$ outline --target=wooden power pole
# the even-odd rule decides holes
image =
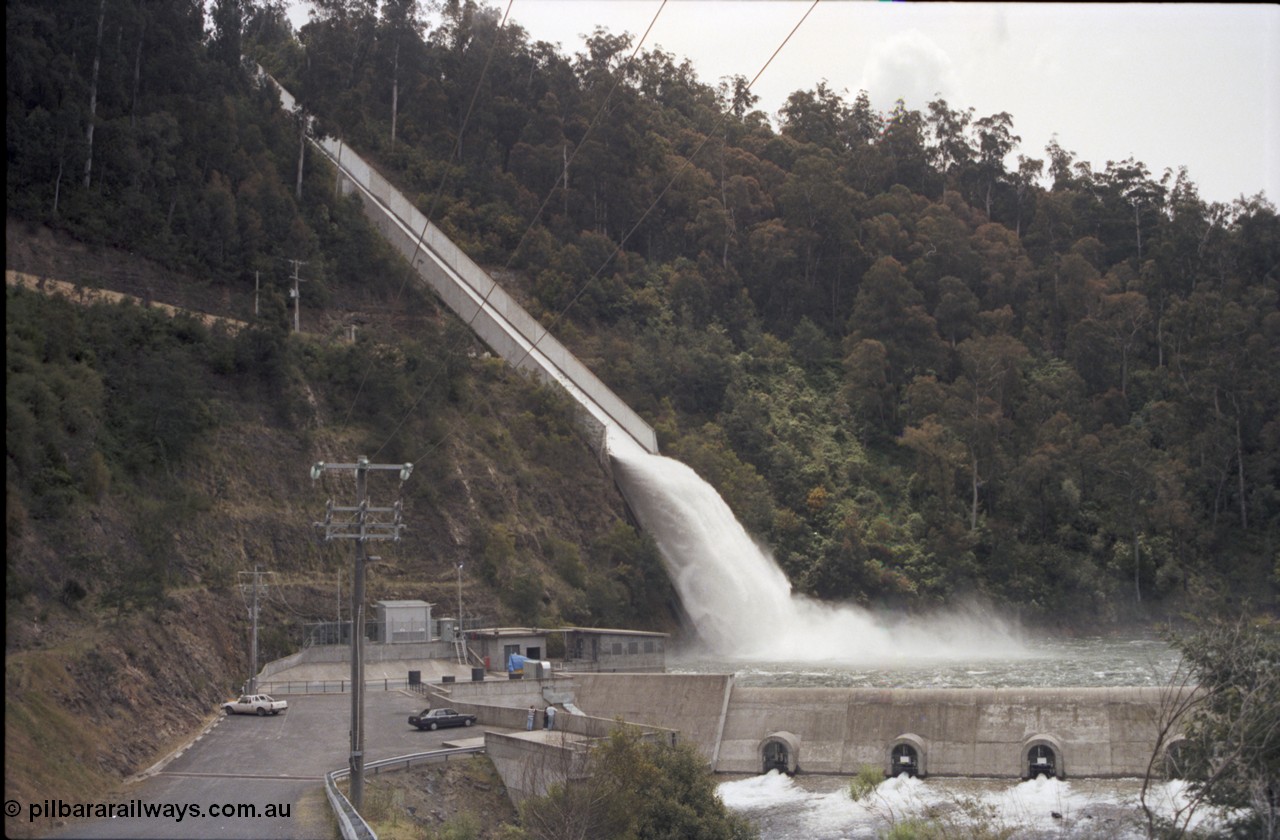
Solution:
[[[412,472],[413,464],[370,464],[366,456],[360,456],[355,463],[334,463],[316,462],[311,469],[311,478],[316,481],[327,471],[353,471],[356,479],[356,498],[354,506],[338,506],[331,500],[327,503],[325,519],[315,525],[323,530],[325,540],[347,539],[355,542],[355,561],[351,606],[351,674],[352,694],[350,744],[350,801],[358,812],[362,807],[364,780],[364,716],[363,695],[364,579],[367,541],[399,540],[403,527],[401,519],[402,506],[399,500],[389,507],[370,506],[367,495],[367,477],[369,471],[397,470],[402,484]]]

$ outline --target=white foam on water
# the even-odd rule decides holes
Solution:
[[[932,821],[945,830],[945,836],[968,836],[967,831],[1013,832],[1007,836],[1060,837],[1081,840],[1106,837],[1110,840],[1142,840],[1145,836],[1145,819],[1138,800],[1139,779],[1104,782],[1100,780],[1066,781],[1042,777],[1017,783],[992,779],[982,780],[915,779],[904,775],[883,782],[862,800],[854,802],[847,792],[847,780],[824,779],[825,786],[838,785],[836,789],[823,792],[806,790],[792,779],[773,771],[764,776],[724,783],[717,788],[727,807],[753,821],[761,829],[763,840],[846,840],[881,837],[895,825],[914,819]],[[1151,785],[1147,801],[1160,816],[1173,817],[1175,808],[1186,806],[1186,783],[1173,781]],[[1214,809],[1199,809],[1192,815],[1187,827],[1210,834],[1221,829],[1226,815]]]
[[[807,802],[812,797],[809,793],[796,786],[793,779],[774,769],[765,774],[737,781],[721,783],[717,788],[718,795],[728,808],[735,810],[747,810],[781,805]]]

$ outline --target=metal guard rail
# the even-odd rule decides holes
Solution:
[[[334,680],[260,680],[257,684],[257,692],[275,695],[345,693],[350,691],[351,679],[336,679]],[[385,678],[364,680],[365,691],[388,691],[404,689],[413,689],[413,685],[405,678]]]
[[[350,776],[350,767],[344,767],[325,774],[326,794],[339,824],[340,833],[345,840],[377,840],[377,835],[337,786],[337,780]],[[477,754],[484,752],[484,746],[450,748],[400,756],[366,763],[365,770],[375,773],[405,769],[417,764],[447,761],[453,756]]]

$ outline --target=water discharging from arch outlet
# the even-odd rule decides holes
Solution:
[[[792,592],[790,583],[770,555],[742,527],[718,493],[689,467],[670,458],[649,454],[624,435],[610,431],[608,445],[616,479],[642,528],[655,540],[688,617],[707,652],[729,658],[758,661],[799,661],[870,664],[891,664],[905,660],[1008,659],[1025,654],[1014,630],[1000,620],[973,612],[957,612],[920,619],[886,621],[855,605],[826,603]]]

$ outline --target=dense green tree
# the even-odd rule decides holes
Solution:
[[[954,110],[940,97],[928,103],[928,123],[934,143],[932,148],[933,162],[947,187],[954,188],[958,185],[958,171],[966,169],[972,164],[975,154],[967,135],[968,126],[972,121],[974,109],[970,108],[963,111]]]
[[[937,334],[936,321],[925,311],[922,295],[911,286],[901,264],[892,258],[885,257],[875,263],[862,278],[849,323],[850,332],[847,340],[852,346],[865,339],[879,340],[886,348],[893,382],[900,387],[916,375],[941,370],[945,364],[944,348]]]
[[[900,184],[918,193],[926,193],[929,172],[928,153],[925,144],[925,121],[919,112],[908,108],[900,98],[884,122],[878,145],[882,150],[890,173],[887,182],[880,185],[885,189],[894,184]]]
[[[520,805],[521,825],[517,836],[540,840],[564,840],[609,837],[621,840],[659,840],[663,838],[688,838],[692,840],[745,840],[756,835],[746,819],[730,814],[717,796],[710,771],[696,749],[685,743],[673,744],[620,727],[593,749],[585,767],[543,767],[548,777],[573,776],[569,780],[554,782],[545,796],[527,798]]]
[[[1257,618],[1247,613],[1232,620],[1204,619],[1191,633],[1174,637],[1184,659],[1179,673],[1167,693],[1159,724],[1160,740],[1143,788],[1142,801],[1152,836],[1187,837],[1199,811],[1209,805],[1225,808],[1231,837],[1280,838],[1280,726],[1276,725],[1280,702],[1280,630],[1273,619]],[[1188,780],[1190,792],[1171,817],[1156,813],[1147,803],[1148,787],[1161,774]]]
[[[1006,111],[973,121],[973,126],[977,141],[977,162],[975,168],[975,203],[983,206],[988,219],[992,219],[993,207],[997,188],[1006,178],[1005,160],[1022,139],[1012,133],[1013,119]]]

